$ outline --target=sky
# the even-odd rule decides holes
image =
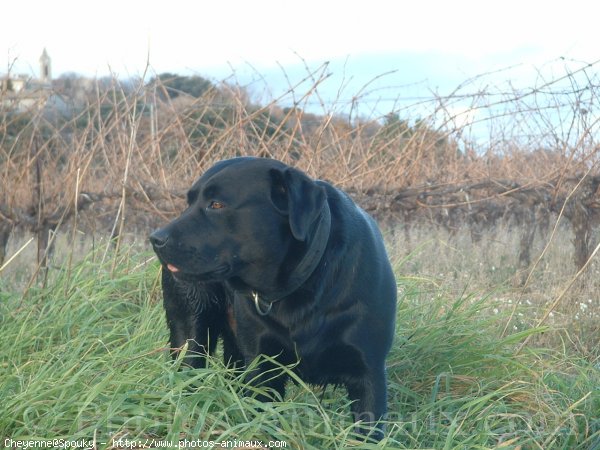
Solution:
[[[169,72],[201,76],[214,80],[232,79],[249,87],[253,94],[264,99],[274,98],[327,62],[327,67],[320,73],[329,77],[320,87],[322,96],[312,101],[349,103],[357,93],[373,105],[399,98],[418,100],[419,96],[450,93],[465,80],[480,74],[507,68],[494,75],[493,82],[530,83],[543,71],[564,71],[566,66],[600,60],[600,2],[575,0],[432,1],[369,0],[237,1],[169,1],[105,0],[99,1],[31,0],[26,2],[5,2],[0,9],[0,76],[8,71],[37,76],[39,55],[45,47],[52,59],[53,77],[72,71],[87,76],[113,75],[123,78]]]

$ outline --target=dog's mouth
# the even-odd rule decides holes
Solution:
[[[150,238],[155,252],[164,269],[168,271],[175,279],[191,282],[214,281],[222,281],[229,277],[234,271],[232,265],[228,263],[225,257],[219,257],[215,256],[209,257],[202,257],[200,251],[194,247],[181,245],[182,244],[167,239],[155,233]]]
[[[185,268],[179,267],[170,263],[166,263],[165,266],[175,278],[184,280],[185,281],[208,281],[225,279],[230,271],[230,266],[227,264],[223,264],[213,269],[206,272],[200,272],[190,271]]]
[[[169,271],[173,273],[177,273],[180,272],[180,269],[177,267],[171,264],[167,264],[166,266]]]

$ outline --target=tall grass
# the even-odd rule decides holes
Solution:
[[[530,329],[501,337],[505,318],[492,313],[489,298],[471,295],[451,296],[427,281],[399,277],[398,333],[388,363],[389,387],[389,415],[386,439],[378,446],[361,443],[354,434],[344,389],[310,387],[297,380],[285,399],[265,404],[243,395],[243,376],[224,367],[216,356],[204,370],[187,370],[169,359],[166,347],[167,335],[160,298],[159,265],[150,256],[124,247],[118,255],[98,250],[71,267],[51,270],[46,287],[32,287],[25,295],[0,289],[0,435],[4,440],[85,439],[100,449],[122,448],[125,442],[172,442],[199,440],[236,443],[236,448],[250,448],[241,441],[261,440],[264,449],[270,440],[294,449],[389,448],[493,448],[588,449],[600,446],[600,370],[591,363],[559,349],[551,350],[532,347],[515,356],[515,347],[532,333],[543,333],[545,329]]]

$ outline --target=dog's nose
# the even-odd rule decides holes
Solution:
[[[152,244],[155,248],[160,248],[164,247],[167,243],[169,239],[169,234],[165,231],[164,227],[160,229],[156,230],[149,236],[149,239]]]

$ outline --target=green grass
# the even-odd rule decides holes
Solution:
[[[225,368],[216,357],[205,370],[179,370],[179,363],[170,361],[165,347],[168,336],[161,303],[158,264],[131,250],[101,263],[102,252],[91,255],[71,268],[51,269],[46,288],[33,287],[26,293],[6,291],[0,280],[0,446],[8,445],[6,440],[86,439],[98,448],[122,448],[135,442],[195,440],[218,441],[283,441],[293,449],[390,448],[413,448],[600,449],[600,366],[568,350],[528,347],[516,356],[515,347],[530,333],[553,333],[552,329],[522,330],[501,339],[506,317],[492,313],[489,298],[465,295],[456,298],[423,280],[399,279],[400,298],[396,341],[388,361],[390,414],[386,440],[377,446],[358,442],[354,434],[344,389],[318,389],[300,383],[290,387],[286,400],[263,404],[242,395],[242,376]]]

